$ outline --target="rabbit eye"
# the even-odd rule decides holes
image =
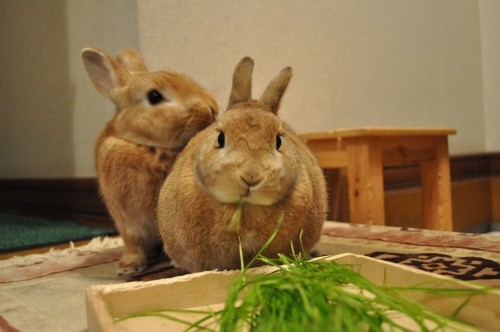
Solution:
[[[223,148],[225,144],[225,136],[224,132],[220,131],[217,140],[218,144],[218,148]]]
[[[156,105],[160,103],[165,100],[165,99],[161,93],[159,91],[155,90],[151,90],[147,95],[148,100],[151,105]]]
[[[282,141],[280,135],[277,135],[276,138],[276,150],[279,150],[282,144]]]

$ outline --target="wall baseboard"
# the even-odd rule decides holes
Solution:
[[[453,156],[450,157],[450,165],[451,181],[454,182],[485,177],[500,176],[500,153],[485,153],[481,154],[476,154]],[[384,168],[384,187],[386,191],[403,188],[414,187],[420,185],[420,177],[418,165],[403,165],[405,166],[388,167]]]
[[[500,220],[500,180],[500,153],[486,153],[450,157],[451,188],[453,215],[453,230],[458,231],[467,231],[492,222]],[[386,192],[386,222],[390,225],[400,225],[402,221],[409,226],[418,227],[422,226],[419,219],[420,213],[420,183],[417,165],[408,167],[412,171],[395,170],[387,169]],[[405,177],[401,174],[412,174]],[[394,171],[394,175],[389,174]]]
[[[484,153],[455,156],[450,156],[450,169],[452,184],[452,196],[454,231],[466,231],[496,221],[500,221],[500,153]],[[422,228],[421,217],[420,180],[419,168],[417,164],[384,168],[385,207],[386,225]],[[347,190],[347,183],[344,171],[339,175],[331,171],[326,171],[327,178],[340,176],[341,186],[340,192],[330,192],[339,198],[335,200],[339,205],[330,207],[336,220],[349,221],[349,206]]]
[[[113,223],[99,194],[96,178],[62,178],[60,179],[8,179],[0,180],[0,211],[7,212],[28,214],[43,217],[74,220],[82,223],[105,227],[112,227]],[[454,230],[459,231],[470,229],[485,223],[500,220],[500,153],[485,153],[472,155],[454,156],[450,157],[450,167],[451,171]],[[386,224],[391,225],[414,227],[421,227],[419,219],[420,213],[420,184],[419,171],[416,165],[384,168],[384,181],[386,201]],[[345,187],[336,195],[341,195],[340,204],[336,208],[340,220],[348,221],[348,210],[347,191]]]
[[[59,178],[57,179],[12,179],[0,180],[0,211],[14,213],[18,213],[61,220],[68,219],[86,224],[105,227],[114,227],[111,219],[99,194],[97,182],[95,178]]]

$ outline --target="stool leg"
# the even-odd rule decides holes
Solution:
[[[347,202],[347,197],[345,197],[346,183],[346,177],[345,168],[338,168],[336,169],[329,169],[325,170],[325,172],[327,183],[329,198],[328,220],[337,221],[348,221],[349,219],[348,214],[342,206],[344,202]]]
[[[436,153],[435,160],[421,162],[420,169],[422,192],[422,213],[423,227],[426,229],[449,231],[453,231],[450,175],[450,169],[448,153],[448,146],[447,137],[436,137],[435,149]]]
[[[347,171],[350,213],[350,222],[357,223],[380,225],[385,225],[385,219],[384,195],[383,180],[383,171],[381,150],[377,138],[372,137],[366,138],[351,138],[345,140],[347,155]]]

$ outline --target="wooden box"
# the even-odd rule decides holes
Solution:
[[[183,331],[187,326],[165,319],[156,317],[144,317],[129,319],[115,324],[115,319],[129,314],[160,309],[185,309],[202,308],[221,309],[225,300],[228,287],[238,275],[239,271],[214,272],[197,273],[166,279],[144,282],[137,282],[100,286],[92,286],[87,289],[87,319],[89,332],[102,331]],[[363,256],[351,254],[342,254],[321,259],[334,260],[338,262],[357,266],[359,273],[376,284],[391,286],[409,286],[425,283],[427,287],[446,288],[474,288],[479,286],[392,263],[382,261]],[[493,291],[473,295],[460,313],[459,318],[472,324],[483,330],[493,330],[499,326],[500,318],[500,291]],[[414,294],[414,299],[440,313],[449,315],[466,300],[466,296],[446,296],[419,292]],[[261,274],[269,272],[272,267],[251,268],[251,273]],[[194,321],[197,316],[183,314],[179,317],[186,320]]]

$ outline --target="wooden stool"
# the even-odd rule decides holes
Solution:
[[[452,215],[450,173],[448,150],[448,136],[456,133],[455,129],[449,128],[430,129],[424,128],[356,128],[301,135],[318,159],[322,168],[327,169],[347,168],[347,174],[350,222],[379,225],[385,225],[383,174],[383,167],[418,163],[420,167],[422,198],[422,218],[424,228],[429,229],[452,231]]]

